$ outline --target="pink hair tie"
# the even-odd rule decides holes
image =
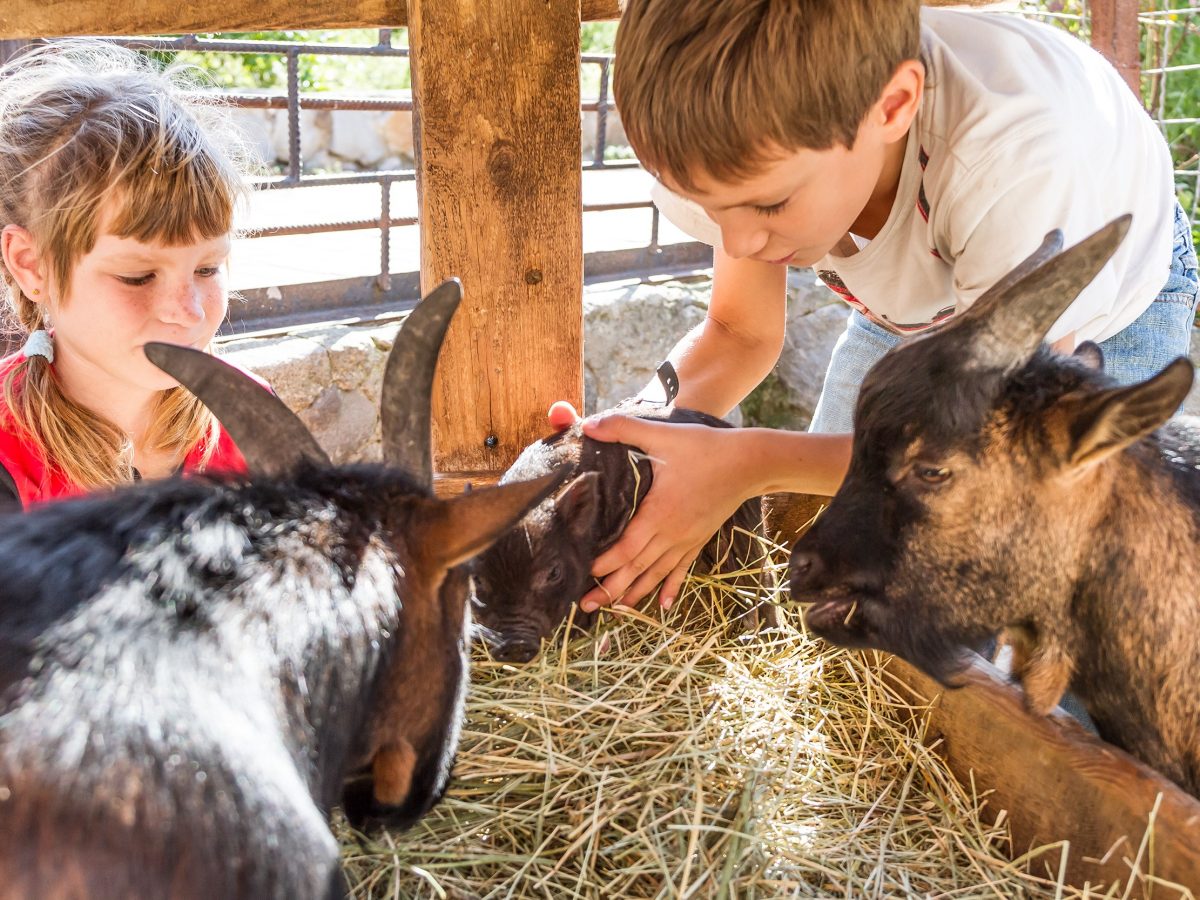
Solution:
[[[51,364],[54,360],[54,345],[49,331],[39,329],[31,333],[27,339],[22,349],[22,353],[25,358],[31,358],[37,356],[43,357]]]

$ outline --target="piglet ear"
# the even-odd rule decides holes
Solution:
[[[1127,387],[1114,388],[1076,401],[1068,408],[1070,444],[1069,465],[1082,466],[1098,462],[1123,449],[1162,425],[1173,415],[1188,393],[1194,380],[1193,366],[1188,359],[1181,357],[1149,380]]]
[[[414,556],[437,569],[448,569],[480,553],[511,528],[534,506],[546,498],[566,479],[573,467],[564,464],[550,474],[537,479],[478,489],[451,499],[429,501],[409,541],[409,547]]]
[[[1090,368],[1096,371],[1103,371],[1104,367],[1104,356],[1101,347],[1097,344],[1091,341],[1085,341],[1078,346],[1075,350],[1073,356],[1081,361]]]
[[[599,497],[599,480],[600,476],[598,472],[588,472],[579,476],[568,485],[555,503],[557,517],[565,524],[570,535],[578,541],[595,534],[595,528],[598,515]]]

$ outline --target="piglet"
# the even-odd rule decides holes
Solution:
[[[527,662],[537,656],[542,640],[552,634],[595,582],[590,573],[592,561],[618,540],[653,481],[651,461],[638,448],[618,443],[596,441],[583,435],[579,422],[527,447],[499,483],[521,482],[570,465],[572,474],[567,484],[528,513],[521,522],[476,559],[474,566],[477,630],[497,660]],[[725,575],[741,594],[754,596],[770,573],[763,564],[761,503],[756,499],[745,502],[712,538],[699,557],[692,571]],[[717,428],[732,427],[728,422],[705,413],[631,398],[620,403],[610,411],[665,422],[699,424]],[[774,608],[748,600],[738,616],[753,623],[774,624]],[[575,608],[574,625],[588,630],[597,616]],[[673,373],[660,372],[669,395],[673,397]]]

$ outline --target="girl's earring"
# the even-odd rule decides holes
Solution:
[[[32,291],[32,295],[37,296],[41,294],[41,293],[40,289],[34,288]]]

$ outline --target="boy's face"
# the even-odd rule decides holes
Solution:
[[[695,190],[684,190],[665,174],[663,180],[665,187],[699,204],[720,227],[724,252],[734,258],[746,258],[782,265],[811,266],[830,252],[851,231],[871,238],[886,219],[894,195],[905,142],[888,141],[889,136],[868,124],[863,124],[852,150],[839,145],[826,150],[775,150],[758,174],[735,183],[721,182],[702,172],[695,176]]]

